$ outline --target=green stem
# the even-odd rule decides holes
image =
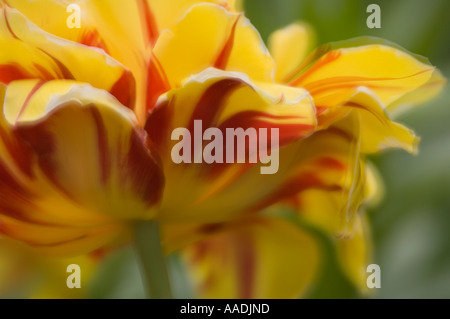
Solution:
[[[169,279],[164,255],[161,246],[158,223],[155,221],[141,221],[136,223],[134,231],[135,233],[135,247],[141,263],[141,272],[144,284],[147,290],[148,298],[153,299],[171,299],[172,297]]]

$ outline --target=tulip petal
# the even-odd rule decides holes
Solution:
[[[385,187],[383,182],[382,177],[376,166],[368,160],[365,160],[365,186],[364,205],[370,208],[375,207],[381,202],[385,195]]]
[[[287,222],[273,218],[263,217],[256,217],[249,220],[240,221],[232,225],[226,226],[188,248],[183,253],[191,271],[197,298],[238,298],[242,299],[255,298],[296,298],[304,294],[315,278],[318,267],[319,257],[319,248],[312,236]]]
[[[118,55],[113,54],[115,58],[123,57],[126,53],[120,53],[121,50],[130,53],[143,53],[145,49],[145,43],[143,17],[143,12],[139,12],[139,2],[146,2],[144,1],[133,1],[125,0],[105,1],[101,0],[79,1],[41,0],[0,0],[8,6],[18,10],[34,23],[44,30],[61,38],[88,45],[99,47],[109,53],[118,53]],[[69,22],[74,11],[68,6],[72,4],[77,5],[80,9],[81,18],[80,21],[80,27],[70,27]],[[123,47],[123,43],[131,44]]]
[[[360,204],[364,198],[362,193],[363,185],[363,168],[360,162],[360,122],[356,113],[351,113],[343,119],[337,122],[328,128],[317,132],[305,139],[290,145],[280,152],[280,162],[288,174],[285,180],[272,195],[267,197],[258,209],[274,204],[284,206],[295,209],[302,218],[329,233],[340,235],[345,234],[352,225]]]
[[[417,153],[417,148],[419,140],[411,130],[400,124],[391,121],[387,113],[375,94],[371,91],[363,87],[359,87],[354,94],[344,105],[347,107],[356,109],[360,116],[361,124],[361,152],[366,154],[373,153],[390,148],[401,148],[411,153]]]
[[[63,254],[96,249],[106,240],[116,236],[122,220],[154,217],[152,206],[158,202],[162,191],[163,179],[157,161],[146,146],[145,132],[137,128],[137,121],[132,111],[124,107],[112,96],[105,91],[96,89],[89,85],[57,80],[46,82],[32,92],[39,80],[14,81],[6,88],[4,112],[10,114],[9,110],[20,109],[24,110],[8,125],[11,137],[24,151],[28,159],[26,173],[17,174],[10,162],[18,157],[11,153],[14,149],[4,147],[10,154],[1,154],[0,167],[1,182],[0,213],[1,231],[50,253]],[[40,235],[40,227],[47,227],[48,237]],[[25,108],[21,95],[28,92]],[[20,156],[14,165],[19,166]]]
[[[151,0],[147,0],[149,6],[154,13],[155,22],[157,26],[158,30],[170,29],[181,19],[192,6],[199,4],[215,4],[222,7],[228,11],[232,12],[236,12],[239,6],[236,4],[236,0],[177,0],[167,1]]]
[[[167,77],[171,87],[178,87],[182,80],[211,66],[225,70],[242,72],[250,75],[253,80],[260,81],[271,81],[273,74],[273,62],[259,35],[246,18],[241,15],[228,12],[222,7],[211,4],[195,5],[189,10],[181,21],[173,28],[162,32],[154,49],[154,53]]]
[[[427,82],[419,88],[405,95],[393,103],[387,106],[387,110],[392,117],[395,117],[401,114],[411,108],[411,106],[421,104],[436,97],[440,93],[444,87],[447,81],[446,79],[439,70],[435,70],[432,75],[428,82]]]
[[[59,37],[84,44],[101,48],[110,53],[115,57],[122,56],[126,59],[126,54],[119,51],[124,50],[130,53],[130,49],[143,54],[153,27],[154,38],[162,30],[173,27],[191,6],[200,3],[212,3],[217,4],[233,12],[237,10],[236,0],[173,0],[169,1],[149,0],[117,0],[113,1],[93,0],[62,1],[58,0],[0,0],[0,4],[5,4],[20,11],[41,28]],[[68,10],[71,3],[79,6],[81,10],[81,23],[80,28],[70,28],[67,23],[72,12]],[[130,43],[125,48],[122,43]]]
[[[334,49],[330,51],[322,48],[318,49],[315,55],[323,55],[305,71],[291,81],[291,85],[305,87],[314,97],[315,102],[318,107],[328,108],[336,106],[346,100],[354,89],[360,86],[366,87],[373,91],[383,104],[387,106],[408,93],[422,86],[430,79],[434,69],[427,61],[414,57],[403,50],[380,43],[375,40],[369,40],[368,44],[357,47],[346,47]]]
[[[366,285],[367,275],[366,269],[370,262],[372,251],[371,242],[369,237],[369,228],[365,219],[359,216],[358,216],[355,221],[354,227],[348,236],[345,236],[337,239],[336,244],[339,259],[344,271],[348,277],[359,289],[361,293],[368,293],[367,283]]]
[[[315,36],[310,26],[303,23],[295,23],[276,31],[271,34],[269,38],[269,49],[274,59],[276,66],[276,80],[283,83],[287,82],[290,77],[291,79],[296,68],[301,64],[313,48],[315,41]]]
[[[114,224],[104,226],[90,227],[75,227],[55,225],[41,225],[24,221],[0,214],[0,233],[14,239],[25,243],[39,253],[50,256],[67,257],[78,255],[106,246],[123,239],[126,234],[126,230],[122,225]]]
[[[225,141],[227,129],[244,129],[253,128],[261,140],[270,144],[271,137],[261,135],[259,129],[267,129],[268,133],[273,128],[279,128],[279,145],[283,146],[291,142],[309,136],[315,129],[315,109],[307,92],[300,89],[264,84],[260,87],[252,83],[244,74],[222,71],[211,68],[191,78],[182,88],[173,90],[159,100],[159,104],[149,116],[146,127],[149,137],[161,155],[166,179],[166,186],[161,210],[161,218],[182,220],[187,219],[192,222],[200,220],[217,221],[225,220],[255,205],[271,192],[283,174],[261,175],[261,163],[249,164],[248,158],[235,158],[230,164],[226,159],[227,146],[223,144],[222,163],[207,164],[203,159],[201,164],[193,163],[194,159],[202,159],[201,148],[192,149],[190,160],[192,164],[186,163],[174,164],[171,154],[174,146],[180,142],[171,139],[172,132],[178,128],[184,128],[190,131],[190,139],[195,135],[195,121],[201,121],[203,132],[208,128],[218,128]],[[262,149],[256,150],[245,142],[246,153],[262,157]],[[238,201],[232,200],[243,193],[249,194],[245,200]],[[192,138],[191,146],[185,146],[190,149],[195,142]],[[245,163],[235,163],[243,159]]]
[[[147,109],[151,109],[159,95],[167,91],[166,87],[160,88],[154,88],[160,74],[155,74],[156,59],[152,55],[152,49],[160,35],[164,30],[173,28],[192,6],[201,3],[209,3],[217,5],[226,10],[235,11],[236,5],[235,0],[177,0],[173,1],[147,0],[122,0],[108,1],[100,0],[78,1],[42,0],[0,0],[0,6],[3,2],[8,6],[15,8],[21,12],[42,29],[61,38],[101,49],[131,70],[135,80],[138,94],[135,101],[122,100],[115,93],[127,92],[126,84],[131,77],[130,73],[122,77],[113,94],[117,96],[122,103],[128,106],[136,105],[136,113],[139,121],[144,121]],[[70,28],[68,22],[72,16],[69,5],[78,5],[81,11],[80,28]],[[97,79],[103,79],[107,77],[98,76]],[[97,68],[86,68],[92,70],[97,70]],[[150,96],[146,98],[146,91]]]
[[[43,31],[29,21],[18,11],[4,6],[0,11],[0,46],[9,48],[0,54],[0,82],[7,84],[14,80],[29,79],[39,79],[45,81],[56,79],[70,79],[89,83],[95,87],[109,91],[113,94],[126,106],[133,107],[135,91],[134,79],[129,70],[101,51],[58,38]]]

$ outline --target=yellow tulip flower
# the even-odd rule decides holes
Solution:
[[[49,254],[68,255],[86,252],[123,238],[127,233],[126,221],[153,219],[162,214],[156,207],[163,192],[164,178],[160,161],[145,130],[147,113],[155,107],[157,95],[182,85],[181,80],[210,66],[251,73],[254,79],[265,80],[270,77],[271,56],[263,48],[259,35],[241,14],[233,13],[233,2],[219,1],[180,1],[176,4],[163,4],[159,1],[113,1],[79,1],[86,18],[80,30],[72,30],[61,24],[66,21],[66,1],[46,1],[39,2],[5,1],[1,8],[0,35],[3,51],[0,61],[0,93],[3,101],[1,123],[1,200],[2,233],[26,242]],[[315,118],[312,104],[302,101],[291,113],[305,112],[308,117],[297,120],[308,123],[305,134],[313,129]],[[273,99],[261,97],[266,92],[262,90],[255,96],[262,111],[273,106]],[[201,41],[202,47],[190,45],[190,40]],[[211,26],[207,28],[198,25],[199,20]],[[179,67],[172,68],[175,62],[180,63]],[[243,86],[251,86],[249,79]]]
[[[364,222],[358,213],[363,202],[374,190],[364,155],[397,146],[414,153],[418,140],[410,130],[390,120],[389,113],[396,111],[403,102],[415,100],[417,90],[437,90],[443,79],[428,63],[386,43],[369,40],[353,47],[346,44],[320,48],[310,55],[304,26],[294,25],[271,36],[269,53],[256,30],[237,8],[235,1],[155,0],[78,1],[82,16],[80,28],[69,28],[66,24],[68,2],[53,0],[0,0],[0,42],[3,49],[0,55],[0,97],[3,102],[0,123],[0,233],[31,245],[46,254],[69,256],[81,254],[128,239],[130,226],[137,221],[156,220],[162,227],[162,245],[167,252],[182,250],[194,276],[198,295],[205,297],[299,297],[311,287],[320,267],[321,257],[319,244],[311,233],[267,211],[283,206],[295,210],[302,219],[341,239],[337,246],[343,266],[356,283],[361,284],[360,270],[368,255]],[[177,128],[184,127],[192,131],[196,121],[202,121],[202,132],[208,128],[227,129],[279,129],[279,167],[276,174],[260,174],[261,163],[215,163],[175,164],[170,155],[175,143],[170,136]]]
[[[289,209],[297,212],[302,220],[328,233],[334,239],[339,260],[344,271],[361,292],[366,292],[366,268],[371,259],[370,231],[361,210],[380,195],[380,179],[373,167],[366,162],[365,155],[391,148],[401,148],[412,153],[417,152],[418,139],[411,130],[391,120],[399,111],[432,98],[441,90],[445,81],[441,74],[423,58],[408,53],[403,49],[380,39],[362,38],[312,49],[311,27],[304,24],[293,24],[272,34],[269,40],[269,47],[276,64],[276,82],[282,84],[307,90],[312,97],[317,111],[318,126],[314,134],[281,149],[280,163],[291,163],[288,180],[277,186],[278,190],[266,197],[259,208],[269,207],[273,211]],[[191,269],[197,294],[206,298],[295,298],[311,291],[325,260],[320,258],[320,248],[309,233],[300,231],[279,218],[255,216],[234,224],[196,225],[197,242],[184,250],[184,256]],[[186,228],[177,230],[185,236]]]

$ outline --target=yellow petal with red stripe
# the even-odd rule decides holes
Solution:
[[[306,57],[312,50],[315,44],[315,36],[310,26],[304,23],[295,23],[276,31],[271,34],[269,38],[269,49],[272,55],[276,65],[276,80],[282,83],[284,83],[293,76],[296,69],[302,63]]]
[[[131,70],[135,79],[138,92],[136,104],[136,112],[139,120],[144,120],[146,109],[154,107],[146,102],[147,81],[156,82],[148,72],[155,72],[149,64],[155,62],[150,62],[152,48],[164,30],[173,28],[192,6],[203,3],[214,4],[232,12],[236,11],[236,0],[176,0],[170,1],[148,0],[117,0],[113,1],[95,0],[86,1],[44,0],[0,0],[0,6],[2,3],[17,9],[41,28],[52,34],[65,39],[101,49]],[[69,22],[79,13],[80,15],[79,27],[69,27]]]
[[[236,159],[236,151],[231,164],[225,157],[230,148],[225,145],[220,159],[223,163],[194,163],[194,158],[202,159],[201,147],[205,146],[205,142],[191,151],[190,163],[174,164],[171,155],[173,147],[180,142],[171,139],[172,132],[178,128],[185,128],[190,132],[186,148],[190,149],[194,144],[195,124],[198,120],[202,125],[200,139],[207,128],[216,128],[226,140],[227,129],[234,130],[238,128],[254,130],[256,138],[271,145],[271,136],[260,133],[264,128],[269,134],[273,128],[279,129],[279,143],[281,147],[310,135],[315,129],[315,110],[310,97],[305,90],[276,85],[256,85],[241,73],[226,72],[210,68],[187,81],[182,88],[173,90],[160,99],[159,104],[149,116],[146,127],[150,137],[162,158],[166,180],[166,184],[163,202],[160,210],[162,219],[195,222],[214,222],[227,220],[255,206],[267,196],[286,175],[277,173],[270,175],[261,174],[261,163],[249,163],[248,154],[263,157],[263,149],[255,150],[256,143],[242,145],[248,157]],[[235,201],[235,197],[241,197],[244,193],[248,195],[243,200]],[[236,163],[241,159],[246,163]],[[274,146],[274,152],[279,148]]]
[[[160,31],[173,27],[191,6],[201,3],[211,3],[219,5],[230,11],[236,12],[236,0],[173,0],[169,1],[149,0],[117,0],[113,1],[95,0],[77,0],[73,1],[61,0],[0,0],[0,4],[3,3],[20,11],[41,28],[60,37],[73,41],[102,48],[116,56],[117,54],[126,58],[125,53],[120,53],[121,49],[126,51],[130,49],[144,57],[145,47],[150,41],[149,37],[153,35],[155,41]],[[68,6],[72,4],[78,5],[81,10],[80,28],[71,28],[67,25],[72,12]],[[128,47],[120,47],[124,43],[130,43]]]
[[[228,11],[233,12],[238,11],[238,5],[236,4],[236,0],[175,0],[167,1],[151,0],[147,0],[149,6],[154,14],[153,14],[155,21],[158,30],[170,29],[181,19],[192,6],[199,4],[215,4],[222,7]]]
[[[140,4],[146,2],[139,0],[134,1],[124,0],[107,1],[101,0],[80,0],[76,1],[56,0],[0,0],[5,4],[20,11],[32,21],[45,31],[62,38],[103,49],[123,63],[132,59],[138,54],[141,59],[144,55],[147,40],[146,35],[144,13]],[[80,27],[70,27],[69,22],[74,21],[74,14],[80,14]],[[79,6],[80,11],[74,11],[73,5]]]
[[[8,117],[10,139],[16,144],[6,143],[0,161],[1,188],[0,207],[1,231],[15,238],[26,242],[48,253],[61,254],[79,253],[95,249],[117,235],[118,230],[122,231],[123,220],[154,217],[152,206],[158,202],[162,192],[163,180],[157,161],[147,147],[145,132],[137,128],[136,119],[132,111],[121,105],[113,96],[102,90],[95,89],[89,85],[57,80],[46,82],[36,88],[37,80],[14,81],[8,86],[5,96],[4,112],[11,115],[12,110],[21,109],[19,116]],[[41,227],[45,227],[47,235],[43,236]],[[25,106],[21,94],[27,96]]]
[[[303,295],[314,280],[318,269],[320,254],[317,244],[312,236],[287,222],[273,218],[256,217],[224,226],[222,230],[216,232],[187,248],[183,252],[192,275],[196,296],[200,298],[297,298]]]
[[[357,110],[360,117],[361,125],[361,153],[373,153],[390,148],[401,148],[411,153],[416,153],[419,140],[411,130],[401,124],[391,121],[386,111],[383,107],[382,103],[377,97],[374,92],[360,86],[355,92],[353,96],[346,102],[343,105]]]
[[[246,18],[239,14],[232,14],[220,6],[211,4],[201,4],[191,8],[184,17],[174,28],[163,31],[154,48],[154,53],[162,68],[171,86],[175,87],[179,86],[182,80],[211,66],[225,70],[242,72],[248,74],[253,80],[262,81],[271,81],[273,74],[273,62],[259,35]]]
[[[368,87],[384,105],[389,105],[408,93],[422,86],[431,78],[435,68],[416,59],[407,53],[398,49],[381,44],[370,44],[358,47],[336,49],[329,52],[324,55],[302,74],[292,81],[291,85],[303,87],[313,95],[317,107],[331,108],[339,105],[351,95],[353,90],[360,86]]]
[[[125,106],[133,107],[135,95],[135,85],[133,77],[128,69],[101,51],[58,38],[43,31],[29,21],[18,11],[4,6],[0,11],[0,46],[9,48],[0,52],[0,82],[7,84],[14,80],[29,79],[38,79],[46,81],[54,79],[70,79],[89,83],[95,87],[109,91],[119,99]]]
[[[413,106],[421,104],[437,96],[441,92],[445,85],[447,81],[446,79],[439,70],[435,70],[432,75],[428,82],[427,82],[419,88],[407,94],[398,100],[391,104],[387,106],[387,110],[392,117],[395,117],[410,109]]]
[[[330,108],[318,107],[318,115],[319,129],[325,129],[351,112],[357,112],[361,124],[361,153],[374,153],[385,149],[396,148],[400,148],[412,153],[417,153],[417,147],[419,139],[411,130],[404,126],[391,120],[387,111],[375,92],[363,86],[345,92],[345,95],[349,95],[346,100],[341,102],[339,106]]]
[[[128,231],[124,225],[116,224],[112,224],[103,226],[83,227],[60,225],[53,224],[51,225],[39,224],[32,221],[24,221],[4,215],[0,214],[0,233],[11,238],[22,242],[33,248],[42,255],[61,257],[71,257],[90,252],[102,247],[124,242],[128,237]]]
[[[354,217],[364,197],[362,191],[364,183],[363,172],[360,161],[360,139],[359,135],[360,125],[357,114],[351,113],[343,119],[326,129],[317,132],[305,139],[289,146],[280,152],[280,160],[281,166],[287,166],[283,171],[288,172],[285,182],[278,186],[277,191],[266,198],[267,202],[263,206],[271,204],[287,206],[296,210],[301,217],[328,233],[340,235],[347,232],[352,225]]]

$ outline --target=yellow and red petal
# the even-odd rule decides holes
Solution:
[[[285,221],[267,217],[254,217],[256,218],[241,221],[224,226],[222,230],[218,231],[188,247],[182,252],[192,275],[196,296],[200,298],[296,298],[302,296],[308,289],[315,279],[318,269],[320,256],[319,247],[312,236]]]
[[[102,49],[123,63],[138,56],[142,58],[146,49],[145,47],[148,40],[146,36],[144,13],[140,4],[147,2],[142,0],[131,1],[127,0],[105,1],[101,0],[81,1],[37,0],[1,0],[5,5],[18,10],[34,23],[44,30],[61,38]],[[68,22],[74,12],[68,10],[70,4],[74,4],[80,7],[80,27],[69,27]]]
[[[416,153],[419,139],[414,132],[401,124],[391,120],[387,110],[374,91],[362,86],[346,91],[346,100],[342,101],[338,106],[330,108],[325,108],[318,105],[318,129],[325,129],[334,123],[346,116],[351,112],[355,112],[358,116],[361,126],[360,137],[361,135],[361,146],[360,151],[365,154],[374,153],[383,150],[393,148],[400,148],[412,153]]]
[[[424,61],[420,61],[402,50],[382,44],[369,44],[363,46],[337,49],[327,52],[303,73],[302,73],[289,84],[307,89],[313,96],[317,106],[327,108],[337,106],[347,99],[354,89],[361,86],[368,88],[373,91],[383,104],[387,106],[408,93],[422,86],[431,78],[434,68]]]
[[[395,117],[404,112],[408,110],[413,106],[423,103],[437,96],[441,92],[445,85],[447,81],[446,79],[439,70],[435,70],[429,80],[419,88],[405,95],[393,103],[387,106],[387,110],[391,116],[395,118]]]
[[[193,222],[205,219],[209,222],[226,220],[255,205],[265,198],[277,184],[284,174],[263,175],[260,171],[261,164],[238,163],[235,155],[233,163],[225,163],[226,145],[223,146],[222,163],[185,163],[175,164],[171,157],[171,151],[178,142],[170,139],[172,132],[178,128],[186,128],[190,133],[190,139],[194,136],[195,121],[201,121],[202,133],[209,128],[218,128],[225,140],[226,129],[253,128],[261,139],[266,138],[269,146],[271,138],[269,134],[264,138],[259,132],[263,128],[270,134],[272,128],[279,129],[279,143],[281,147],[310,135],[315,129],[316,120],[314,107],[307,92],[301,89],[265,84],[255,85],[244,74],[222,71],[210,68],[192,78],[185,83],[182,88],[173,90],[159,100],[159,104],[150,115],[147,122],[146,129],[153,144],[161,155],[166,179],[166,186],[161,210],[161,218],[172,220],[187,220]],[[199,147],[191,151],[191,162],[196,158],[202,158]],[[249,195],[244,200],[235,201],[236,196],[242,196],[243,192]],[[247,155],[252,151],[246,142],[245,148]],[[261,148],[256,156],[263,156]],[[193,140],[190,147],[194,145]]]
[[[129,107],[134,107],[135,91],[135,85],[133,76],[128,69],[101,51],[59,38],[43,31],[33,24],[17,10],[2,6],[0,10],[0,42],[2,47],[8,47],[8,51],[4,49],[0,55],[0,82],[6,84],[16,80],[31,79],[38,79],[44,81],[56,79],[67,79],[90,83],[94,87],[106,90],[117,97],[121,103]]]
[[[132,111],[124,107],[112,96],[105,91],[96,89],[88,85],[57,80],[46,82],[35,90],[37,80],[12,81],[5,93],[5,110],[22,109],[18,117],[8,118],[9,137],[24,153],[19,153],[6,142],[2,150],[0,165],[1,180],[0,217],[4,232],[18,239],[46,247],[49,252],[62,253],[64,249],[73,252],[94,249],[103,244],[102,238],[109,238],[117,232],[110,232],[125,220],[154,217],[152,208],[161,198],[163,179],[157,160],[148,148],[145,132],[137,128],[137,121]],[[41,231],[31,232],[38,225],[55,229],[55,233],[47,232],[55,236],[44,242],[38,235]],[[28,232],[16,231],[21,226],[30,228]],[[25,106],[19,92],[28,97]],[[80,228],[67,231],[65,235],[60,229]],[[58,235],[69,236],[68,241]],[[22,160],[25,171],[20,169]]]
[[[391,121],[387,112],[384,108],[382,103],[377,97],[374,92],[363,87],[359,87],[354,93],[342,106],[343,109],[349,108],[355,110],[359,115],[361,123],[361,153],[367,154],[376,152],[390,148],[400,148],[412,153],[416,153],[419,139],[410,129],[398,123]]]
[[[150,43],[154,43],[159,33],[163,30],[173,27],[191,6],[201,3],[211,3],[219,5],[234,13],[238,6],[235,0],[173,0],[169,1],[147,0],[118,0],[114,1],[92,0],[88,1],[78,0],[74,1],[48,0],[1,0],[0,3],[15,8],[21,12],[41,28],[62,38],[92,46],[96,46],[110,53],[115,57],[122,56],[126,59],[126,54],[119,51],[138,52],[141,58],[145,56],[146,46]],[[67,22],[71,13],[68,9],[69,4],[77,4],[81,10],[80,28],[69,28]],[[129,46],[122,46],[127,42]]]
[[[315,44],[315,36],[310,26],[304,23],[294,23],[284,28],[276,31],[271,34],[269,38],[269,49],[272,55],[276,65],[276,80],[281,83],[285,83],[295,75],[295,71],[298,66],[300,66],[307,56],[312,50]]]
[[[288,172],[285,180],[272,195],[267,197],[261,208],[270,204],[285,205],[296,210],[301,217],[328,233],[337,234],[345,233],[353,223],[353,219],[363,198],[362,189],[364,184],[363,175],[363,168],[360,161],[360,139],[359,135],[360,125],[357,114],[351,113],[343,119],[326,129],[317,132],[305,139],[289,146],[280,152],[280,161],[283,171]]]
[[[156,25],[158,30],[170,29],[181,19],[192,6],[199,4],[214,4],[222,7],[226,10],[230,12],[235,12],[239,10],[239,6],[236,2],[238,0],[175,0],[167,1],[151,0],[147,0],[148,6],[152,10]]]
[[[240,14],[234,14],[227,11],[221,6],[210,4],[199,4],[191,8],[176,26],[161,33],[154,49],[154,54],[161,65],[171,87],[176,87],[180,85],[182,80],[211,66],[225,70],[242,72],[247,74],[255,81],[272,81],[274,64],[258,33],[245,17]]]
[[[68,257],[80,255],[89,252],[93,251],[99,248],[117,243],[122,243],[128,235],[128,231],[125,226],[118,223],[109,225],[92,227],[74,227],[62,225],[53,225],[39,224],[14,218],[0,214],[0,233],[13,239],[25,243],[36,251],[47,256]]]
[[[146,110],[152,108],[159,95],[165,92],[169,89],[160,82],[163,78],[164,71],[158,65],[157,58],[152,53],[152,49],[162,33],[166,33],[177,25],[192,6],[199,4],[208,4],[220,7],[225,11],[236,12],[236,0],[176,0],[172,1],[146,0],[124,0],[108,1],[98,0],[69,2],[54,0],[1,0],[0,3],[17,9],[44,30],[56,36],[85,45],[99,48],[130,69],[136,82],[137,95],[136,100],[136,113],[139,121],[144,122]],[[79,5],[81,17],[79,28],[70,28],[67,23],[72,13],[67,11],[69,4]],[[127,91],[125,85],[129,78],[128,74],[126,78],[122,78],[116,93]],[[253,39],[246,36],[245,30],[238,34],[246,41]],[[188,47],[176,52],[179,60],[182,52],[193,47]],[[197,24],[208,17],[202,16]],[[250,63],[254,64],[253,59],[249,59]],[[96,68],[87,68],[91,70],[96,70]]]

